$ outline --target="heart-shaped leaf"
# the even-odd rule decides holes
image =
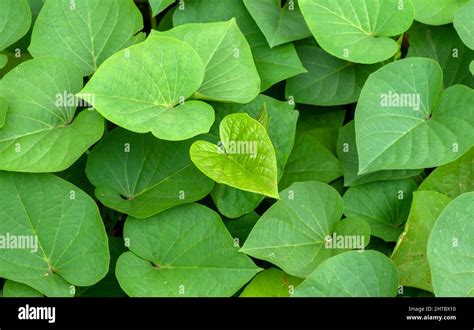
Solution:
[[[85,109],[75,117],[76,106],[81,104],[73,95],[82,88],[82,76],[79,68],[70,62],[59,58],[46,57],[25,61],[7,74],[0,82],[0,96],[6,99],[8,103],[4,126],[0,128],[0,170],[32,172],[51,172],[62,171],[70,166],[92,145],[102,137],[104,129],[103,119],[97,112]]]
[[[182,40],[196,50],[205,65],[205,73],[204,80],[198,91],[194,94],[193,98],[224,102],[249,103],[259,94],[260,86],[260,79],[253,60],[251,50],[244,36],[237,26],[235,18],[225,22],[189,24],[181,25],[167,31],[154,33],[155,36],[166,36]]]
[[[274,268],[270,268],[256,275],[252,280],[245,288],[240,296],[241,297],[290,297],[290,295],[294,290],[294,288],[302,282],[302,279],[289,275],[278,269]]]
[[[435,295],[441,297],[474,297],[474,224],[473,218],[474,212],[474,192],[470,192],[461,195],[448,204],[437,219],[434,225],[429,238],[427,250],[428,261],[431,272],[434,291]]]
[[[397,271],[394,265],[389,258],[378,252],[374,251],[367,251],[361,252],[349,251],[328,259],[324,262],[302,283],[295,290],[294,297],[393,297],[397,296],[398,280]]]
[[[26,174],[6,172],[0,172],[0,216],[1,220],[0,225],[0,264],[0,277],[23,283],[39,291],[46,296],[74,296],[74,286],[91,286],[104,277],[109,268],[109,255],[107,238],[102,220],[96,204],[89,196],[73,185],[52,175],[46,174]]]
[[[408,30],[413,21],[414,11],[410,1],[404,0],[300,0],[299,3],[304,17],[310,29],[320,46],[333,56],[352,62],[369,64],[384,61],[395,55],[400,48],[398,43],[390,37],[398,35]]]
[[[440,213],[451,200],[450,198],[437,192],[430,191],[413,192],[413,200],[408,219],[406,223],[404,232],[399,237],[391,258],[397,268],[401,285],[410,287],[414,287],[429,291],[433,291],[431,281],[431,277],[427,257],[427,245],[429,236],[433,226]]]
[[[411,0],[413,4],[415,11],[415,20],[430,25],[444,25],[453,22],[454,15],[459,11],[462,6],[470,0]]]
[[[344,176],[344,186],[354,186],[365,183],[377,181],[402,179],[412,177],[420,173],[422,170],[385,170],[373,172],[365,174],[358,174],[359,164],[358,155],[355,132],[355,125],[353,120],[339,130],[339,135],[337,145],[337,155],[341,165]]]
[[[190,149],[191,160],[202,172],[215,181],[240,189],[261,194],[278,199],[277,174],[277,163],[274,148],[265,128],[257,121],[244,112],[226,116],[220,123],[220,140],[218,145],[205,141],[195,141]]]
[[[199,204],[188,204],[173,208],[157,215],[146,219],[137,219],[129,217],[125,223],[124,236],[129,245],[131,252],[124,253],[117,262],[116,274],[120,284],[126,293],[131,296],[148,297],[196,297],[231,296],[261,270],[248,257],[238,252],[233,240],[217,213]]]
[[[31,11],[27,0],[4,0],[0,2],[0,51],[11,45],[25,35],[29,30],[31,22]]]
[[[267,131],[275,150],[279,179],[281,176],[284,168],[294,144],[294,140],[296,125],[298,118],[298,111],[294,111],[294,106],[286,102],[281,102],[264,95],[260,95],[247,105],[214,103],[213,106],[216,111],[216,121],[211,130],[212,134],[219,136],[219,126],[221,119],[230,114],[237,113],[246,113],[255,119],[259,119],[261,115],[262,109],[266,109],[269,121]],[[255,209],[263,199],[263,195],[240,190],[223,184],[216,184],[211,196],[220,213],[231,218],[235,218],[248,213]]]
[[[292,44],[290,43],[270,48],[265,38],[247,10],[242,0],[186,0],[185,5],[185,10],[175,10],[173,17],[173,22],[175,26],[187,23],[202,23],[227,21],[235,17],[239,26],[245,36],[251,48],[257,70],[261,79],[261,91],[267,90],[271,86],[290,77],[297,75],[306,71],[302,65]]]
[[[471,49],[474,50],[474,2],[472,0],[459,9],[454,18],[453,24],[463,43]]]
[[[139,133],[146,133],[151,131],[156,137],[166,140],[185,140],[199,134],[208,132],[214,120],[214,113],[211,106],[201,101],[184,101],[199,89],[204,77],[204,65],[196,51],[184,42],[168,37],[153,37],[144,42],[117,53],[111,57],[103,64],[78,96],[85,99],[89,98],[94,106],[105,118],[126,129]]]
[[[452,25],[434,26],[430,26],[415,22],[408,32],[410,47],[409,46],[407,57],[428,57],[438,62],[443,70],[443,84],[445,88],[457,84],[463,84],[470,87],[474,87],[474,78],[468,70],[469,65],[474,55],[474,51],[465,46],[457,34]]]
[[[460,158],[453,162],[437,168],[423,181],[418,190],[430,190],[439,192],[448,196],[451,198],[455,198],[463,193],[474,191],[474,148],[471,149]]]
[[[315,45],[301,45],[296,47],[303,64],[308,71],[292,78],[288,79],[286,86],[286,99],[293,97],[296,102],[306,104],[330,106],[346,104],[356,102],[359,96],[361,90],[366,80],[371,73],[380,67],[379,65],[367,65],[357,64],[342,60],[332,56]]]
[[[264,35],[270,47],[273,47],[293,41],[310,37],[311,33],[306,24],[300,11],[297,1],[289,1],[281,7],[281,0],[261,0],[257,1],[249,0],[244,0],[244,4],[252,17]]]
[[[344,204],[344,214],[348,217],[357,216],[367,221],[371,227],[372,235],[379,237],[387,241],[396,241],[403,230],[403,226],[408,216],[412,198],[412,192],[416,189],[416,185],[412,179],[405,179],[403,180],[397,180],[373,182],[364,184],[349,188],[343,196]]]
[[[105,206],[136,217],[145,218],[180,204],[188,203],[202,199],[210,192],[213,186],[213,182],[199,171],[189,159],[189,149],[193,141],[170,142],[157,139],[150,134],[137,134],[118,128],[108,134],[89,154],[86,171],[88,177],[91,183],[96,186],[95,195]]]
[[[103,1],[99,0],[66,1],[60,0],[48,0],[42,8],[34,25],[29,50],[34,57],[39,57],[49,55],[64,58],[81,67],[82,75],[87,76],[95,72],[100,65],[110,56],[120,50],[135,43],[143,38],[142,34],[135,36],[143,27],[143,20],[139,10],[132,1],[114,0]]]
[[[254,227],[242,248],[241,251],[253,257],[268,261],[278,266],[284,271],[291,275],[304,278],[310,274],[318,264],[331,256],[332,251],[325,248],[326,237],[333,233],[333,227],[340,220],[343,209],[343,202],[337,191],[329,185],[318,182],[304,182],[294,184],[280,193],[281,199],[267,210]]]
[[[440,95],[442,80],[442,72],[438,63],[430,59],[422,58],[407,58],[384,66],[370,76],[363,88],[355,113],[355,128],[359,160],[359,174],[382,170],[397,169],[418,169],[438,166],[454,161],[474,145],[474,90],[461,85],[451,86]]]

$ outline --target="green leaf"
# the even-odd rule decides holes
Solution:
[[[415,11],[415,20],[430,25],[442,25],[447,24],[453,22],[454,15],[461,9],[463,5],[467,3],[470,0],[411,0],[413,4]]]
[[[415,23],[408,32],[410,47],[409,46],[407,57],[425,57],[433,59],[439,63],[443,71],[443,84],[446,88],[457,83],[464,84],[470,87],[474,87],[474,79],[468,70],[469,64],[474,56],[474,52],[465,46],[451,25],[446,25],[437,27],[424,25],[420,23]]]
[[[27,0],[2,0],[0,3],[0,25],[0,50],[2,50],[13,44],[27,33],[31,24],[31,11]]]
[[[288,78],[306,71],[300,61],[294,47],[291,43],[270,48],[265,38],[247,10],[242,0],[186,0],[185,5],[185,10],[176,10],[173,17],[173,22],[175,26],[187,23],[199,23],[227,21],[235,17],[239,26],[245,36],[251,48],[257,70],[261,79],[261,91],[266,90],[273,85]]]
[[[215,181],[243,190],[261,194],[278,199],[277,174],[277,163],[274,148],[265,128],[258,122],[246,114],[229,114],[220,123],[220,140],[218,145],[205,141],[195,141],[190,149],[191,160],[202,172]]]
[[[143,19],[139,10],[132,1],[114,0],[105,1],[101,0],[85,0],[77,1],[47,0],[42,9],[34,25],[29,50],[34,58],[50,55],[64,58],[80,66],[83,76],[91,75],[109,57],[116,52],[137,42],[143,36],[135,34],[143,28]]]
[[[144,218],[181,204],[188,203],[202,199],[210,192],[213,186],[213,182],[199,171],[192,163],[189,156],[189,149],[193,140],[174,142],[165,141],[157,139],[152,134],[136,134],[117,127],[112,131],[98,144],[94,148],[89,155],[86,170],[87,175],[91,183],[96,187],[95,194],[101,203],[108,207],[139,218]]]
[[[329,106],[347,104],[356,102],[359,96],[361,90],[368,76],[380,66],[378,65],[365,65],[352,63],[332,56],[320,48],[314,45],[298,45],[296,48],[304,66],[309,71],[289,79],[286,85],[286,98],[288,99],[292,96],[296,102],[306,104]]]
[[[175,0],[149,0],[149,3],[151,7],[152,11],[152,15],[155,16],[159,14],[159,13],[163,11],[175,2]]]
[[[78,96],[84,99],[89,98],[96,109],[107,119],[128,130],[140,133],[152,132],[156,137],[166,140],[184,140],[208,131],[214,120],[214,113],[211,106],[201,101],[183,101],[197,91],[203,80],[205,68],[201,59],[194,49],[185,43],[176,39],[167,37],[153,37],[144,42],[117,53],[111,57],[103,64]]]
[[[474,192],[469,192],[461,195],[448,204],[437,219],[434,225],[429,238],[427,251],[428,261],[431,272],[434,291],[435,295],[439,297],[474,297],[474,243],[472,238],[474,237],[474,224],[473,220],[474,208]]]
[[[372,235],[379,237],[389,242],[396,241],[403,230],[403,226],[408,216],[412,198],[412,193],[416,188],[415,183],[408,178],[403,180],[397,180],[373,182],[364,184],[349,188],[343,196],[344,204],[344,213],[347,217],[351,217],[355,216],[360,217],[368,222],[371,228]]]
[[[24,284],[9,280],[6,280],[3,289],[3,297],[8,298],[29,297],[27,298],[36,297],[44,297],[44,295],[40,292]]]
[[[269,136],[275,149],[275,153],[277,161],[278,177],[280,178],[289,156],[293,147],[296,127],[298,116],[298,111],[293,110],[294,106],[286,102],[281,102],[264,95],[260,95],[250,103],[245,105],[231,104],[212,104],[216,110],[216,122],[211,130],[213,134],[218,135],[218,130],[221,119],[230,114],[237,113],[246,113],[255,119],[259,119],[263,107],[266,108],[269,119],[267,130]],[[235,218],[250,212],[256,208],[265,197],[259,194],[243,191],[226,185],[216,184],[214,189],[211,193],[211,197],[218,208],[220,213],[231,218]]]
[[[267,131],[270,122],[270,118],[267,111],[266,103],[264,103],[262,108],[258,115],[257,120]]]
[[[339,136],[337,144],[337,155],[341,165],[344,176],[344,186],[354,186],[365,183],[377,181],[402,179],[412,177],[420,173],[422,170],[385,170],[373,172],[365,174],[358,174],[359,164],[354,121],[351,121],[339,130]]]
[[[294,291],[294,288],[302,282],[302,279],[289,275],[278,269],[274,268],[270,268],[256,275],[250,283],[245,288],[240,297],[290,297],[290,293]]]
[[[294,184],[280,193],[280,200],[270,207],[262,216],[254,227],[242,248],[241,251],[253,257],[273,263],[290,275],[305,278],[323,261],[331,255],[332,251],[325,248],[326,237],[332,234],[334,225],[340,220],[343,208],[342,199],[336,190],[329,185],[318,182],[305,182]]]
[[[437,168],[423,181],[418,190],[430,190],[439,192],[448,196],[451,198],[455,198],[463,193],[474,191],[474,148],[471,149],[460,158],[453,162]]]
[[[50,174],[26,174],[6,172],[0,172],[0,216],[1,220],[0,225],[1,242],[5,245],[0,251],[0,277],[28,285],[47,296],[69,296],[74,294],[74,286],[90,286],[102,279],[108,271],[109,261],[108,243],[103,223],[96,204],[89,196],[71,184]],[[24,243],[21,245],[13,245],[15,241]]]
[[[392,37],[403,33],[411,26],[414,16],[414,11],[410,1],[402,0],[299,0],[301,11],[312,33],[320,46],[331,55],[352,62],[369,64],[384,61],[395,55],[399,49],[399,44]]]
[[[5,121],[8,109],[8,103],[6,99],[2,97],[0,97],[0,129],[2,128],[5,123]]]
[[[162,213],[146,219],[137,219],[129,217],[125,223],[124,236],[129,243],[130,252],[122,254],[117,263],[116,274],[121,286],[128,295],[136,297],[220,297],[232,295],[261,270],[248,257],[238,252],[233,240],[217,213],[199,204],[188,204],[173,208]]]
[[[253,212],[244,215],[238,218],[234,219],[228,219],[224,222],[228,230],[233,237],[235,242],[240,246],[244,243],[253,228],[260,217],[257,213]]]
[[[294,297],[395,297],[397,293],[398,281],[397,270],[391,261],[387,257],[380,253],[375,251],[366,251],[362,252],[350,251],[333,257],[324,262],[301,284],[295,290]]]
[[[325,183],[329,183],[341,176],[342,176],[341,167],[337,158],[316,139],[311,134],[297,133],[296,136],[294,147],[286,165],[283,176],[279,184],[281,190],[295,182],[314,181],[319,181]]]
[[[414,287],[429,291],[433,291],[431,281],[431,277],[427,257],[427,245],[429,236],[433,226],[437,218],[446,205],[448,205],[451,199],[439,193],[432,191],[421,191],[413,193],[413,200],[404,232],[400,236],[391,258],[397,268],[400,280],[400,284],[404,286]]]
[[[205,65],[205,73],[204,80],[193,98],[224,102],[249,103],[259,94],[260,86],[260,79],[253,60],[251,50],[244,36],[238,27],[234,18],[226,22],[186,24],[164,32],[156,32],[151,35],[172,37],[183,41],[196,50]]]
[[[310,37],[311,33],[308,28],[299,9],[298,2],[294,1],[289,1],[281,8],[281,0],[261,0],[257,1],[249,0],[244,0],[244,4],[252,17],[264,35],[270,47],[273,47],[293,41]]]
[[[453,23],[456,30],[464,44],[470,48],[470,49],[474,50],[474,24],[473,20],[474,14],[474,1],[471,1],[459,9],[454,17]]]
[[[77,100],[73,95],[82,88],[82,76],[78,67],[66,60],[50,57],[25,61],[7,74],[0,82],[0,96],[8,100],[8,110],[3,127],[0,130],[0,170],[31,172],[51,172],[62,171],[70,166],[92,145],[99,140],[103,134],[104,126],[103,118],[96,112],[89,109],[81,112],[75,117]]]
[[[392,169],[417,169],[440,166],[457,159],[474,145],[474,90],[462,85],[451,86],[440,95],[443,75],[439,64],[431,59],[421,58],[408,58],[386,65],[371,75],[364,86],[355,113],[355,128],[359,160],[359,174]]]

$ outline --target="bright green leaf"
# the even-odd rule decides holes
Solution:
[[[210,192],[213,186],[213,182],[199,171],[190,160],[189,149],[193,140],[175,142],[165,141],[157,139],[150,134],[137,134],[118,128],[110,132],[89,154],[86,171],[89,180],[96,187],[95,194],[101,203],[108,207],[139,218],[144,218],[181,204],[188,203],[202,199]]]
[[[332,257],[324,262],[301,284],[295,290],[294,297],[395,297],[397,293],[398,283],[397,271],[391,260],[379,252],[373,251],[366,251],[362,252],[351,251]]]
[[[333,227],[341,218],[343,207],[342,199],[336,190],[327,184],[316,182],[305,182],[303,183],[296,183],[280,193],[280,200],[270,207],[262,216],[254,227],[242,248],[241,251],[253,257],[267,261],[279,266],[282,270],[291,275],[303,278],[307,276],[324,260],[331,256],[332,250],[324,248],[327,236],[332,234]]]
[[[34,25],[29,51],[35,58],[50,55],[66,59],[80,66],[83,76],[87,76],[95,72],[100,65],[110,56],[120,50],[136,43],[142,36],[135,36],[143,27],[143,19],[138,9],[131,0],[84,0],[76,1],[48,0],[42,8]]]
[[[102,137],[104,129],[103,119],[97,112],[85,109],[75,117],[77,100],[73,95],[82,88],[82,76],[78,67],[65,60],[52,57],[45,57],[24,62],[8,73],[0,82],[0,96],[8,100],[8,110],[3,127],[0,130],[0,169],[12,171],[33,172],[51,172],[62,171],[70,166],[92,145]]]
[[[129,217],[126,222],[124,230],[124,237],[128,240],[130,251],[121,255],[117,263],[116,274],[120,284],[126,293],[135,297],[220,297],[232,295],[261,270],[248,257],[238,252],[233,240],[217,213],[199,204],[188,204],[173,208],[157,215],[146,219],[137,219]]]
[[[311,33],[308,28],[299,9],[298,1],[289,1],[281,8],[281,0],[261,0],[257,1],[251,0],[244,0],[244,4],[252,17],[263,33],[270,47],[273,47],[293,41],[310,37]]]
[[[395,55],[399,48],[398,43],[391,37],[404,33],[413,23],[414,12],[410,1],[404,0],[299,0],[301,11],[312,33],[320,46],[331,55],[352,62],[369,64],[384,61]]]
[[[111,57],[103,64],[81,92],[79,96],[85,99],[90,98],[93,105],[105,118],[128,130],[140,133],[152,132],[156,137],[166,140],[184,140],[208,131],[214,120],[214,113],[211,106],[201,101],[184,101],[199,89],[204,77],[204,65],[196,51],[183,42],[173,38],[165,37],[153,37],[144,42],[117,53]]]
[[[349,188],[343,197],[344,203],[344,214],[348,217],[356,216],[360,217],[368,222],[371,228],[372,235],[379,237],[387,241],[396,241],[403,230],[403,226],[408,216],[412,198],[412,193],[416,188],[415,182],[409,179],[400,180],[382,181],[368,183]]]
[[[0,277],[23,283],[34,288],[47,296],[70,296],[75,294],[70,285],[83,286],[90,286],[102,279],[108,271],[109,259],[108,243],[104,227],[97,205],[89,196],[71,184],[50,174],[26,174],[6,172],[0,172],[0,219],[0,244],[6,245],[0,249]],[[13,247],[13,242],[22,238],[24,245]]]
[[[353,217],[346,218],[336,223],[333,229],[332,245],[333,249],[333,254],[338,254],[352,249],[363,250],[370,243],[371,233],[371,229],[368,223],[363,219],[355,216]],[[339,245],[344,245],[340,247]]]
[[[2,128],[5,123],[5,121],[8,109],[8,103],[6,99],[2,97],[0,97],[0,129]]]
[[[437,219],[433,227],[429,238],[427,251],[428,261],[431,272],[434,291],[435,295],[439,297],[474,297],[474,223],[473,219],[474,211],[474,192],[470,192],[461,195],[448,204]]]
[[[417,169],[440,166],[455,160],[474,145],[474,90],[462,85],[451,86],[440,95],[443,74],[438,63],[428,58],[408,58],[386,65],[371,75],[364,86],[355,113],[355,128],[359,160],[359,174],[392,169]]]
[[[256,99],[246,105],[230,104],[213,104],[216,111],[216,121],[211,131],[213,134],[218,135],[219,124],[222,118],[230,114],[237,113],[247,113],[253,118],[258,120],[261,114],[262,108],[265,107],[267,112],[269,123],[267,129],[268,134],[274,147],[277,161],[278,175],[280,178],[293,146],[298,115],[298,111],[294,111],[294,107],[287,102],[281,102],[264,95],[259,95]],[[243,191],[226,185],[216,184],[214,189],[211,193],[211,197],[218,208],[220,213],[231,218],[235,218],[250,212],[256,208],[265,197],[259,194]]]
[[[400,284],[404,286],[414,287],[429,291],[433,291],[431,281],[431,276],[428,264],[427,255],[427,247],[428,239],[434,223],[441,212],[451,199],[439,193],[432,191],[413,192],[413,200],[408,219],[404,231],[400,236],[391,258],[397,268],[400,279]]]
[[[227,115],[220,123],[220,140],[217,145],[204,141],[195,141],[190,150],[191,160],[201,171],[215,181],[243,190],[261,194],[278,199],[277,174],[277,163],[274,148],[265,128],[257,121],[244,113]]]

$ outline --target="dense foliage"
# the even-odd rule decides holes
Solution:
[[[3,297],[32,296],[62,297],[99,296],[205,297],[210,296],[276,297],[419,296],[474,296],[474,0],[81,0],[0,0],[0,286]]]

